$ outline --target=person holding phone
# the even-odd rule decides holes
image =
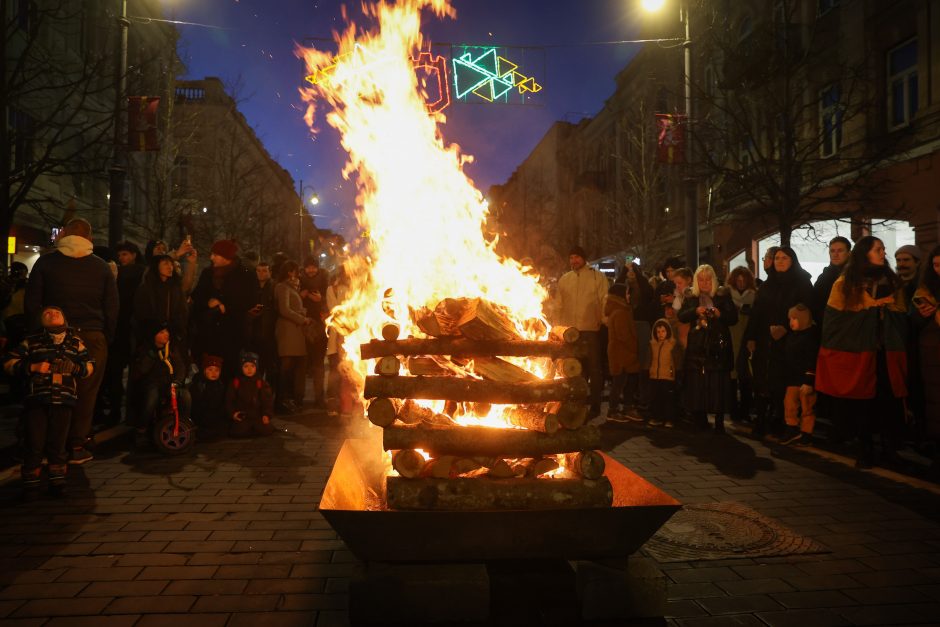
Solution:
[[[313,380],[314,406],[319,409],[325,409],[326,385],[326,366],[327,336],[324,321],[327,314],[325,295],[328,287],[328,274],[320,268],[318,258],[311,256],[304,261],[303,273],[300,277],[300,294],[313,330],[307,332],[307,369]]]

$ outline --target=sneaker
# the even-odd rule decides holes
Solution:
[[[799,430],[797,433],[789,437],[782,439],[779,443],[784,446],[797,445],[802,441],[803,435]]]
[[[645,422],[645,419],[637,413],[628,411],[624,413],[624,418],[629,421],[634,422]]]
[[[666,422],[665,420],[664,427],[667,428],[674,428],[674,424],[671,420],[667,420]]]
[[[648,424],[651,426],[661,426],[664,424],[663,421],[654,418],[649,420]]]
[[[803,432],[801,437],[798,441],[794,443],[795,446],[800,447],[808,447],[812,446],[812,434]]]
[[[93,454],[84,447],[71,449],[68,464],[79,465],[89,462],[94,459]]]

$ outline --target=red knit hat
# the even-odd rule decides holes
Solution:
[[[213,244],[210,251],[211,253],[222,257],[231,260],[237,256],[239,248],[236,242],[232,240],[219,240]]]
[[[201,365],[203,370],[213,366],[222,369],[223,360],[221,357],[205,354],[203,356]]]

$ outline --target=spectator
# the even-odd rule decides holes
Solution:
[[[188,295],[193,289],[197,264],[197,253],[191,242],[191,237],[187,236],[177,250],[171,250],[166,243],[161,240],[150,240],[145,249],[145,260],[148,265],[152,264],[154,257],[168,255],[178,266],[174,265],[175,271],[181,276],[182,290]]]
[[[241,363],[240,373],[233,380],[228,389],[226,396],[226,410],[231,422],[230,436],[237,438],[271,435],[274,430],[271,420],[273,405],[273,396],[270,386],[257,375],[258,355],[244,352],[240,359]]]
[[[345,357],[343,346],[344,337],[340,332],[336,325],[331,324],[328,328],[328,337],[327,356],[329,368],[327,387],[328,404],[332,403],[330,411],[339,413],[340,374],[339,367],[341,362]],[[344,302],[348,297],[350,289],[350,280],[344,266],[340,266],[327,292],[326,305],[328,313],[332,315],[334,309]]]
[[[134,351],[132,324],[135,295],[147,267],[141,263],[142,259],[139,248],[131,242],[124,241],[115,248],[118,262],[117,286],[119,301],[119,312],[114,340],[109,348],[109,357],[103,385],[107,391],[107,399],[110,412],[108,423],[114,425],[121,422],[124,402],[124,371],[128,366]]]
[[[912,314],[912,321],[917,332],[917,339],[919,358],[919,374],[925,395],[923,416],[925,421],[921,427],[921,433],[931,444],[933,449],[931,453],[935,460],[935,466],[940,460],[940,449],[937,445],[940,441],[940,310],[937,305],[940,301],[940,246],[936,246],[930,252],[923,266],[920,284],[913,298],[913,304],[916,309]]]
[[[274,292],[275,286],[272,277],[270,264],[265,261],[259,261],[254,269],[257,280],[253,307],[248,311],[249,329],[248,346],[251,352],[259,353],[261,374],[274,390],[278,390],[278,358],[275,334],[275,327],[278,316]]]
[[[828,250],[830,262],[817,279],[813,287],[814,297],[812,311],[813,319],[821,329],[824,318],[826,306],[831,292],[832,285],[841,274],[849,257],[852,246],[850,241],[846,237],[838,236],[830,240]]]
[[[84,463],[94,458],[85,446],[90,436],[92,418],[97,394],[107,365],[109,341],[113,339],[118,316],[119,304],[115,278],[106,262],[92,254],[91,226],[85,219],[75,218],[64,227],[56,244],[56,250],[40,257],[36,262],[28,281],[25,302],[27,320],[37,325],[43,306],[59,304],[85,346],[95,367],[91,375],[77,381],[77,399],[73,410],[69,435],[69,462],[75,464]]]
[[[784,344],[786,386],[784,403],[787,432],[780,444],[806,446],[811,444],[815,420],[815,373],[817,356],[819,348],[819,331],[813,321],[809,307],[803,304],[797,304],[789,310],[789,324],[790,332],[784,338]]]
[[[746,266],[738,266],[732,270],[729,276],[727,287],[738,312],[738,321],[730,327],[736,367],[732,370],[732,420],[736,422],[749,422],[752,403],[752,396],[749,354],[744,346],[743,338],[756,294],[756,288],[753,273]]]
[[[179,348],[172,342],[169,322],[148,323],[144,335],[149,341],[142,340],[131,365],[128,379],[130,400],[134,408],[129,407],[128,418],[131,425],[135,427],[135,443],[140,448],[147,447],[151,441],[151,430],[158,411],[170,403],[171,387],[176,387],[177,404],[181,420],[189,418],[190,400],[189,394],[183,387],[187,373],[185,363]]]
[[[29,337],[15,347],[3,360],[4,370],[11,375],[19,375],[30,380],[25,405],[26,449],[21,470],[25,500],[33,500],[37,495],[40,482],[43,457],[48,460],[49,491],[54,495],[61,496],[64,488],[68,459],[66,449],[72,410],[77,401],[77,381],[90,376],[94,371],[94,364],[77,333],[67,327],[62,309],[47,304],[41,311],[42,332]]]
[[[241,263],[237,255],[239,246],[231,240],[219,240],[212,245],[210,256],[211,266],[202,271],[192,297],[192,312],[195,324],[196,334],[193,340],[195,358],[200,360],[203,355],[217,355],[223,358],[225,368],[238,371],[238,356],[246,343],[247,326],[246,319],[248,310],[253,307],[256,288],[255,278]]]
[[[882,240],[868,235],[856,243],[844,272],[834,284],[828,302],[816,372],[817,389],[839,399],[848,405],[847,415],[857,416],[860,446],[856,466],[870,469],[875,462],[873,435],[884,427],[888,430],[888,438],[897,433],[903,414],[903,399],[907,394],[905,382],[907,368],[905,347],[907,327],[906,302],[901,282],[885,262],[885,250]]]
[[[314,330],[307,333],[307,369],[312,377],[314,394],[313,403],[316,408],[325,409],[325,361],[327,345],[327,339],[324,321],[326,312],[325,296],[328,286],[328,274],[321,270],[316,257],[308,257],[304,263],[303,273],[300,277],[299,293],[303,300],[303,306]]]
[[[678,315],[679,321],[690,324],[684,366],[685,370],[684,393],[687,408],[691,412],[694,424],[700,428],[708,428],[707,413],[715,413],[715,433],[724,434],[724,417],[731,407],[731,382],[730,373],[734,365],[734,357],[729,326],[736,323],[738,314],[728,290],[724,288],[719,288],[717,276],[711,266],[706,264],[696,270],[690,290],[685,295],[682,308]]]
[[[134,296],[134,320],[138,339],[148,345],[152,338],[147,337],[147,329],[158,323],[168,322],[172,339],[185,356],[187,344],[187,334],[189,310],[180,275],[175,272],[173,259],[168,255],[157,255],[152,257],[149,266]]]
[[[773,267],[775,256],[780,247],[778,246],[770,246],[765,252],[764,256],[762,258],[762,266],[765,275],[769,275]],[[756,278],[754,282],[758,288],[763,282],[761,278]]]
[[[673,282],[675,286],[675,290],[668,302],[672,312],[666,311],[667,319],[671,315],[675,317],[677,325],[676,337],[683,351],[687,345],[690,328],[690,324],[677,319],[678,312],[682,309],[683,301],[685,297],[692,285],[693,274],[689,268],[679,268],[673,274]]]
[[[275,332],[278,354],[280,358],[280,386],[277,397],[279,411],[286,413],[293,413],[301,410],[305,389],[305,383],[307,347],[304,329],[313,323],[303,306],[299,291],[298,266],[294,261],[287,261],[280,266],[280,275],[274,291],[277,313]]]
[[[915,293],[918,286],[918,271],[923,253],[918,247],[908,244],[898,248],[895,255],[897,274],[904,288],[908,304]]]
[[[913,309],[912,300],[919,283],[920,262],[923,256],[922,250],[913,245],[903,245],[895,253],[897,273],[903,285],[907,308]],[[910,415],[904,422],[914,425],[920,425],[924,423],[925,390],[921,384],[921,377],[911,369],[908,372],[907,386],[908,394],[906,405],[906,410]],[[918,337],[912,332],[908,337],[907,351],[909,363],[916,367],[920,362]]]
[[[677,356],[678,345],[673,335],[671,326],[667,320],[659,319],[653,325],[651,342],[651,366],[649,371],[651,391],[651,408],[652,416],[649,422],[651,426],[663,425],[667,428],[672,428],[675,420],[675,387]]]
[[[589,419],[599,416],[601,399],[604,384],[601,360],[600,332],[603,321],[603,313],[608,290],[608,282],[605,276],[597,270],[586,265],[585,250],[579,246],[574,246],[569,253],[570,271],[562,275],[558,280],[555,299],[558,325],[574,327],[581,331],[580,341],[585,348],[586,357],[582,359],[583,371],[590,384],[590,402]]]
[[[636,328],[634,321],[632,308],[626,299],[627,289],[623,283],[615,283],[609,290],[605,306],[604,314],[607,320],[608,334],[607,356],[612,380],[607,415],[607,420],[618,421],[627,420],[641,422],[642,418],[632,408],[622,411],[621,404],[632,405],[632,389],[625,397],[623,393],[626,382],[631,375],[635,376],[639,369]]]
[[[649,345],[645,340],[651,333],[651,324],[661,316],[657,297],[652,286],[646,278],[639,264],[634,262],[625,267],[624,278],[627,285],[628,299],[633,311],[634,324],[636,328],[638,369],[637,374],[628,376],[631,380],[626,387],[629,394],[624,400],[625,405],[635,405],[640,411],[647,411],[649,404],[649,371],[651,359]]]
[[[771,431],[774,435],[781,436],[784,427],[783,414],[783,401],[785,392],[784,371],[783,339],[789,328],[788,312],[795,304],[812,302],[813,293],[809,274],[803,270],[793,249],[788,247],[779,247],[773,257],[773,265],[768,271],[768,278],[758,290],[743,338],[751,360],[753,375],[753,390],[758,399],[756,403],[757,419],[754,434],[761,437]]]
[[[229,423],[225,409],[226,387],[221,379],[222,361],[220,357],[207,355],[202,360],[201,371],[194,376],[189,386],[192,406],[192,415],[198,430],[198,437],[200,441],[213,441],[225,437],[228,431]]]

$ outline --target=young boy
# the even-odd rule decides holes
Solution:
[[[270,418],[273,414],[273,395],[270,385],[257,375],[259,355],[249,352],[244,352],[241,359],[241,374],[235,377],[228,388],[226,396],[226,412],[231,421],[230,435],[237,438],[272,434],[274,429]]]
[[[229,422],[225,409],[226,389],[224,383],[220,379],[223,361],[221,357],[205,355],[202,362],[202,371],[194,376],[189,387],[192,400],[192,413],[199,431],[198,437],[202,441],[213,441],[224,437],[227,433]]]
[[[66,446],[72,411],[77,399],[76,380],[92,375],[94,365],[82,341],[67,325],[63,312],[59,307],[47,306],[41,312],[42,331],[26,338],[3,359],[4,369],[9,375],[19,375],[28,379],[25,403],[26,449],[21,470],[25,500],[34,500],[38,494],[43,456],[48,460],[49,493],[55,496],[63,495],[67,467]]]
[[[663,425],[668,428],[672,428],[674,424],[675,404],[675,383],[677,362],[676,358],[677,344],[669,321],[661,318],[654,323],[650,342],[651,350],[650,382],[652,419],[648,422],[652,426]]]
[[[171,346],[169,326],[165,323],[159,322],[151,324],[145,336],[151,338],[149,345],[141,344],[130,366],[128,379],[129,383],[129,398],[136,399],[137,411],[129,412],[129,421],[136,429],[135,441],[141,448],[150,442],[150,427],[161,404],[169,402],[171,385],[177,387],[177,406],[181,419],[189,419],[190,398],[188,392],[183,388],[186,372],[185,363],[175,344]]]
[[[784,338],[784,369],[786,380],[786,391],[784,399],[785,419],[787,426],[787,432],[782,441],[782,445],[809,446],[811,442],[815,419],[814,413],[816,397],[814,387],[815,371],[820,342],[820,333],[813,321],[810,309],[805,304],[798,304],[788,310],[790,332]]]

